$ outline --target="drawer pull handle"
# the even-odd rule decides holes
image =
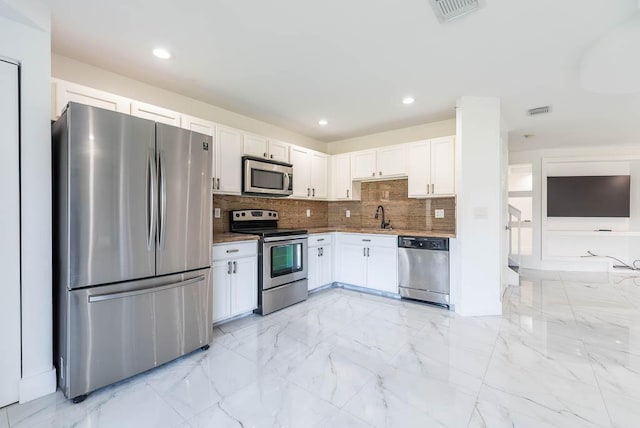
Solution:
[[[371,239],[362,239],[363,242],[371,242]]]
[[[239,249],[230,249],[225,251],[227,252],[225,253],[235,253],[239,252]]]
[[[319,238],[321,239],[317,239],[317,242],[321,242],[325,240],[324,238]]]

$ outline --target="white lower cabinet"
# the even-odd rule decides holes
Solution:
[[[309,239],[308,258],[308,290],[310,291],[333,282],[333,253],[332,236],[328,234],[311,235]]]
[[[212,278],[213,322],[217,322],[251,311],[257,307],[257,245],[256,241],[225,244],[214,244],[213,249]]]
[[[345,234],[338,234],[337,253],[338,267],[336,280],[342,283],[364,287],[391,293],[398,293],[397,264],[397,236],[355,234]]]

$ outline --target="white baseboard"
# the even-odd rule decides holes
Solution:
[[[55,392],[57,383],[56,372],[55,367],[50,370],[36,375],[20,379],[19,391],[19,403],[25,403]]]

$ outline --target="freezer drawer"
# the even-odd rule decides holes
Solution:
[[[57,361],[59,376],[59,385],[68,398],[76,397],[160,365],[208,344],[212,338],[211,286],[209,281],[210,269],[196,271],[145,280],[63,292],[59,303],[62,314],[59,342],[59,355]]]

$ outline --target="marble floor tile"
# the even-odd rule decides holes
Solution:
[[[83,403],[73,404],[59,392],[31,402],[0,409],[0,428],[29,427],[284,427],[289,428],[522,427],[640,427],[640,275],[600,274],[522,270],[520,285],[506,289],[501,317],[462,317],[443,308],[363,293],[359,290],[332,288],[313,293],[308,300],[265,317],[251,315],[214,327],[214,338],[209,351],[198,351],[146,373],[94,392]]]

